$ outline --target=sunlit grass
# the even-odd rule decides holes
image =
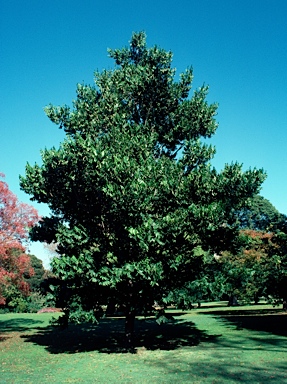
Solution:
[[[0,383],[184,383],[236,383],[240,382],[261,383],[266,382],[282,383],[287,382],[287,326],[287,315],[268,305],[229,308],[212,303],[195,310],[184,312],[173,311],[176,321],[160,326],[152,319],[138,318],[136,322],[135,353],[126,353],[123,342],[123,318],[106,318],[97,326],[73,326],[65,330],[53,329],[48,325],[52,314],[10,314],[0,315]]]

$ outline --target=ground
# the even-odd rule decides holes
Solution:
[[[236,383],[240,382],[263,383],[287,383],[287,315],[280,310],[267,305],[230,308],[223,306],[224,303],[209,303],[196,310],[182,312],[173,311],[174,321],[160,326],[151,318],[137,318],[136,323],[135,353],[127,353],[123,347],[123,318],[106,318],[97,326],[86,325],[70,327],[64,330],[54,329],[49,326],[49,320],[54,314],[0,314],[0,367],[1,383],[150,383]]]

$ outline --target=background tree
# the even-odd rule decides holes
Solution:
[[[41,286],[43,283],[45,275],[45,269],[44,269],[42,260],[41,260],[34,255],[30,254],[27,255],[30,259],[30,264],[33,270],[33,274],[31,275],[27,270],[24,274],[25,281],[29,284],[30,290],[35,292],[36,291],[40,292],[42,291]]]
[[[253,302],[257,303],[261,297],[274,304],[278,304],[283,302],[287,302],[286,286],[287,280],[287,251],[286,242],[287,238],[286,234],[280,231],[272,232],[249,230],[242,230],[240,235],[242,246],[238,252],[234,253],[227,251],[223,252],[219,258],[219,262],[222,268],[222,277],[225,282],[225,291],[229,296],[229,305],[237,304],[237,299],[241,302]]]
[[[223,268],[222,277],[226,282],[225,291],[229,296],[229,305],[238,304],[237,300],[248,302],[254,301],[257,302],[261,296],[273,303],[279,303],[287,300],[285,291],[287,270],[286,267],[286,247],[284,241],[287,232],[286,220],[286,216],[282,214],[266,199],[258,194],[246,201],[246,205],[236,212],[241,231],[238,252],[223,252],[220,262]]]
[[[287,307],[287,239],[287,234],[282,230],[278,230],[270,235],[272,236],[269,242],[268,253],[268,257],[263,265],[262,272],[265,276],[266,280],[264,288],[265,288],[265,297],[274,304],[283,304],[283,307],[286,311]]]
[[[6,305],[6,299],[16,292],[26,295],[29,290],[29,286],[24,279],[24,273],[33,274],[33,270],[30,263],[30,259],[28,255],[24,253],[28,240],[28,233],[30,228],[40,220],[36,210],[32,207],[26,204],[20,203],[15,195],[10,191],[6,182],[0,179],[0,305]],[[4,177],[3,173],[1,176]]]
[[[264,231],[268,230],[273,231],[277,228],[284,219],[284,215],[282,215],[264,196],[256,195],[246,201],[246,206],[243,207],[236,213],[238,218],[239,224],[242,229],[251,229]]]
[[[209,164],[216,151],[213,147],[201,142],[200,138],[209,138],[215,133],[217,126],[215,119],[217,106],[206,101],[208,87],[197,88],[189,98],[193,75],[189,68],[174,81],[175,71],[171,66],[172,54],[156,47],[147,48],[144,33],[135,33],[128,48],[108,50],[116,65],[114,69],[95,73],[95,86],[78,85],[73,111],[68,106],[46,108],[46,115],[66,132],[66,138],[60,147],[42,151],[43,165],[26,165],[26,176],[21,178],[21,187],[37,201],[47,203],[53,216],[43,219],[34,232],[34,239],[57,243],[60,256],[53,259],[53,272],[63,281],[62,294],[66,299],[66,314],[79,313],[78,319],[83,320],[82,309],[89,310],[92,317],[94,307],[111,299],[125,307],[126,316],[126,336],[131,341],[135,312],[149,310],[155,301],[164,304],[170,300],[171,293],[200,278],[211,254],[230,246],[236,234],[234,210],[240,208],[245,200],[258,192],[266,174],[261,170],[250,170],[243,172],[239,164],[226,165],[222,172],[218,172]]]

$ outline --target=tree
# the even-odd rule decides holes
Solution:
[[[241,231],[240,237],[241,241],[241,245],[236,252],[223,252],[220,262],[223,268],[222,274],[225,278],[227,283],[225,288],[229,295],[231,304],[235,297],[244,301],[258,301],[260,297],[264,297],[273,303],[287,302],[287,296],[285,292],[285,288],[287,281],[286,254],[287,254],[285,242],[287,230],[286,221],[286,215],[282,214],[266,199],[258,194],[246,201],[246,205],[236,212],[237,217]]]
[[[25,281],[23,276],[26,271],[30,276],[33,272],[30,263],[30,257],[24,253],[28,240],[28,233],[30,228],[40,220],[36,210],[32,207],[24,203],[20,203],[15,195],[10,191],[6,182],[0,179],[0,305],[5,305],[7,297],[11,296],[11,292],[21,292],[26,295],[30,287]],[[0,176],[5,177],[2,173]]]
[[[134,33],[128,48],[108,50],[116,65],[114,69],[95,73],[95,86],[78,85],[74,108],[48,106],[45,110],[48,117],[65,131],[66,137],[58,149],[54,148],[42,151],[43,165],[26,165],[26,175],[21,178],[21,188],[35,200],[49,205],[53,216],[43,219],[34,231],[34,239],[57,243],[60,256],[54,258],[52,265],[54,273],[63,281],[62,294],[66,301],[66,314],[72,316],[71,307],[91,311],[98,305],[112,300],[125,307],[127,340],[131,340],[135,314],[150,309],[154,302],[166,304],[177,290],[200,278],[210,255],[231,245],[236,232],[234,211],[240,208],[244,201],[258,192],[266,174],[261,170],[249,170],[244,172],[238,162],[227,166],[219,173],[209,164],[215,153],[214,147],[200,141],[212,136],[218,127],[215,118],[217,105],[206,102],[208,87],[204,85],[189,96],[193,77],[192,69],[188,69],[175,81],[175,70],[171,68],[172,54],[156,47],[147,48],[145,33]]]
[[[237,212],[239,224],[242,229],[252,229],[262,231],[270,230],[273,231],[277,228],[282,221],[284,217],[269,201],[262,196],[256,195],[246,202],[247,204]]]
[[[286,244],[287,236],[282,231],[272,232],[250,230],[243,230],[240,235],[242,239],[242,247],[240,251],[236,253],[224,251],[219,260],[222,267],[222,275],[225,280],[225,288],[231,298],[235,297],[242,301],[249,302],[253,301],[257,302],[261,296],[274,304],[287,302],[286,286],[287,282],[287,251]]]
[[[268,272],[264,267],[266,262],[268,259],[268,251],[270,239],[272,238],[272,234],[264,232],[252,230],[241,230],[240,234],[241,248],[235,252],[223,251],[219,259],[219,262],[222,267],[222,274],[225,278],[225,293],[227,293],[229,297],[228,306],[238,305],[238,300],[246,302],[258,301],[260,296],[264,296],[266,291],[266,279]]]
[[[40,292],[42,291],[41,286],[42,285],[44,281],[45,271],[42,260],[41,260],[34,255],[32,254],[28,254],[30,261],[31,266],[33,269],[33,275],[30,274],[27,270],[24,274],[25,281],[28,283],[31,291],[36,291]]]

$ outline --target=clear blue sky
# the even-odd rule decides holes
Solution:
[[[219,102],[218,118],[219,126],[217,133],[211,141],[217,148],[214,164],[218,170],[232,161],[243,163],[245,168],[254,167],[265,169],[269,175],[260,192],[282,213],[287,213],[287,47],[287,0],[182,0],[174,1],[162,0],[82,1],[55,0],[45,1],[0,0],[0,85],[1,89],[0,118],[1,145],[0,156],[0,172],[4,172],[10,188],[22,201],[29,202],[29,197],[19,190],[18,175],[23,174],[26,162],[40,162],[40,149],[57,146],[63,138],[63,132],[50,122],[43,112],[43,107],[50,103],[57,105],[66,104],[70,105],[75,96],[76,83],[93,84],[93,70],[113,67],[113,61],[107,57],[107,48],[118,48],[127,45],[133,31],[145,30],[149,46],[156,44],[174,53],[174,65],[179,73],[189,66],[194,67],[194,88],[206,83],[210,85],[209,102]],[[47,258],[40,245],[34,245],[31,251],[44,260],[47,267]],[[47,214],[47,208],[36,205],[42,215]]]

